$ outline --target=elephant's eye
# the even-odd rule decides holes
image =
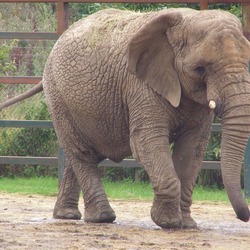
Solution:
[[[199,66],[195,68],[195,70],[199,75],[203,75],[204,74],[206,70],[205,67],[201,66]]]

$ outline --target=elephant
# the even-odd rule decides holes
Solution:
[[[149,176],[154,193],[151,216],[154,223],[163,228],[196,228],[197,224],[191,216],[192,192],[211,134],[211,127],[215,115],[221,119],[222,129],[221,166],[223,180],[229,199],[238,219],[248,222],[250,213],[241,191],[240,179],[241,163],[250,131],[250,76],[248,70],[248,65],[250,58],[250,44],[243,34],[240,21],[233,14],[220,10],[206,10],[202,11],[185,8],[173,8],[154,12],[140,13],[124,10],[108,9],[97,12],[76,22],[63,33],[54,46],[48,58],[41,83],[19,96],[2,104],[0,108],[10,105],[43,90],[59,142],[65,153],[67,162],[64,174],[53,213],[54,218],[67,219],[80,219],[82,215],[78,207],[80,191],[83,191],[84,207],[84,221],[92,223],[112,223],[117,217],[110,205],[101,182],[97,165],[106,158],[118,162],[131,155],[142,164]]]

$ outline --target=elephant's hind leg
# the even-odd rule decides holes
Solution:
[[[72,165],[75,173],[77,177],[84,194],[84,207],[85,205],[84,220],[85,222],[100,223],[110,223],[112,222],[117,218],[107,199],[107,197],[101,183],[97,167],[97,164],[92,163],[88,162],[84,162],[74,159],[74,163]]]
[[[79,157],[71,156],[69,159],[69,165],[66,167],[63,180],[61,184],[56,204],[54,210],[54,218],[65,219],[81,219],[81,214],[78,208],[78,204],[80,189],[82,189],[84,198],[84,203],[85,207],[84,218],[85,222],[100,223],[106,223],[113,222],[116,218],[115,214],[113,210],[110,206],[100,180],[98,173],[97,164],[93,163],[93,162],[81,159],[82,160],[76,159]],[[85,157],[86,155],[89,153],[85,153]]]
[[[81,215],[78,209],[78,202],[80,190],[83,192],[85,209],[84,218],[85,222],[113,222],[116,217],[114,211],[110,206],[103,188],[101,182],[98,172],[97,165],[100,161],[100,157],[91,148],[86,141],[86,136],[78,131],[76,123],[60,95],[53,84],[50,84],[47,88],[47,100],[53,122],[60,145],[63,149],[66,156],[68,165],[65,170],[64,177],[62,181],[54,211],[54,218],[76,219],[80,219]]]
[[[67,161],[64,162],[66,162],[65,167],[64,176],[62,181],[60,185],[59,192],[56,204],[55,205],[53,213],[53,217],[57,219],[73,219],[77,220],[81,219],[81,214],[78,208],[78,204],[80,192],[80,187],[74,173],[72,168],[69,165]]]

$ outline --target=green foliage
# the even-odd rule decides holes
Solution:
[[[229,10],[229,12],[235,15],[236,16],[242,21],[242,8],[241,4],[236,4],[234,5],[232,4]]]
[[[14,72],[16,69],[15,65],[13,61],[10,61],[9,55],[12,48],[16,47],[17,43],[17,40],[13,40],[10,44],[6,42],[4,42],[0,43],[0,76],[5,75],[10,73],[8,72]]]
[[[209,5],[209,9],[219,9],[227,11],[233,14],[239,18],[241,21],[242,19],[242,8],[241,4],[226,4],[220,3],[218,4],[211,4]]]
[[[9,31],[32,32],[36,32],[40,31],[41,32],[45,31],[49,32],[56,31],[56,19],[55,10],[56,12],[55,4],[47,3],[0,3],[0,29],[3,31]]]
[[[8,31],[37,32],[44,32],[42,31],[52,32],[56,31],[56,24],[55,5],[46,3],[0,3],[0,30]],[[16,68],[7,74],[10,75],[25,76],[42,75],[45,63],[55,41],[22,40],[15,40],[13,41],[9,40],[4,42],[10,49],[6,59]],[[3,75],[6,75],[6,71],[4,71]]]
[[[0,136],[1,140],[0,149],[0,155],[23,156],[55,156],[57,153],[58,145],[54,129],[23,128],[17,129],[11,129],[7,128],[5,129],[0,129]],[[37,176],[47,176],[45,175],[55,176],[57,172],[55,167],[39,166],[15,166],[8,165],[0,167],[0,175],[10,177],[15,175],[20,176],[28,177]],[[49,119],[47,107],[44,101],[40,101],[37,99],[32,103],[29,101],[24,102],[18,106],[14,112],[24,114],[22,119],[27,120],[45,120]]]
[[[42,76],[44,65],[54,43],[53,41],[8,40],[0,43],[0,75],[21,75],[30,76],[35,75]],[[8,31],[56,31],[56,26],[55,5],[42,3],[0,3],[0,29]],[[0,128],[0,136],[1,140],[0,147],[0,155],[13,155],[24,156],[28,155],[35,156],[53,156],[57,154],[57,142],[55,132],[51,129],[36,129],[32,128],[28,129],[7,129]],[[3,110],[0,114],[0,119],[37,120],[45,120],[50,119],[43,95],[36,95],[36,97],[20,103],[16,105]],[[56,176],[56,168],[44,166],[0,166],[0,175],[5,176],[21,176],[30,177],[35,175],[42,176],[49,175]],[[0,102],[25,91],[30,86],[20,85],[8,85],[0,84]]]

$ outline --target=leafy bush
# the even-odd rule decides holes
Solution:
[[[14,62],[9,60],[9,54],[11,49],[16,46],[17,42],[17,40],[13,40],[12,42],[8,44],[7,42],[2,42],[0,45],[0,75],[5,75],[16,70],[16,68]]]
[[[55,133],[53,129],[25,128],[14,129],[6,128],[0,130],[1,143],[0,146],[0,155],[23,156],[53,156],[57,155],[57,151],[58,147],[57,141]],[[50,175],[55,176],[56,172],[56,167],[34,166],[13,166],[7,165],[5,166],[1,166],[0,171],[0,175],[5,176],[13,176],[13,175],[29,177],[35,176],[41,176]],[[42,96],[31,103],[30,101],[22,102],[24,103],[18,105],[17,108],[11,108],[17,113],[23,114],[23,118],[20,119],[29,120],[45,120],[49,119],[47,107],[44,101],[41,101]],[[9,111],[8,111],[8,115],[4,115],[10,119]]]
[[[54,41],[7,40],[0,42],[0,75],[30,75],[42,75],[44,65],[47,57],[53,45]],[[56,19],[54,13],[54,5],[41,3],[32,4],[30,3],[0,3],[0,29],[8,31],[55,31],[56,27]],[[0,155],[13,155],[23,156],[27,155],[36,156],[52,156],[57,154],[57,142],[55,132],[50,129],[26,129],[0,128],[0,136],[1,140],[0,147]],[[16,105],[3,110],[0,114],[0,119],[35,120],[41,120],[50,119],[47,108],[42,95],[36,95],[36,97],[20,103]],[[40,175],[55,175],[55,167],[48,168],[43,166],[0,166],[0,175],[7,176],[12,176],[16,175],[23,176],[31,176],[35,174]],[[0,84],[0,100],[1,102],[25,91],[30,86],[10,84]]]

